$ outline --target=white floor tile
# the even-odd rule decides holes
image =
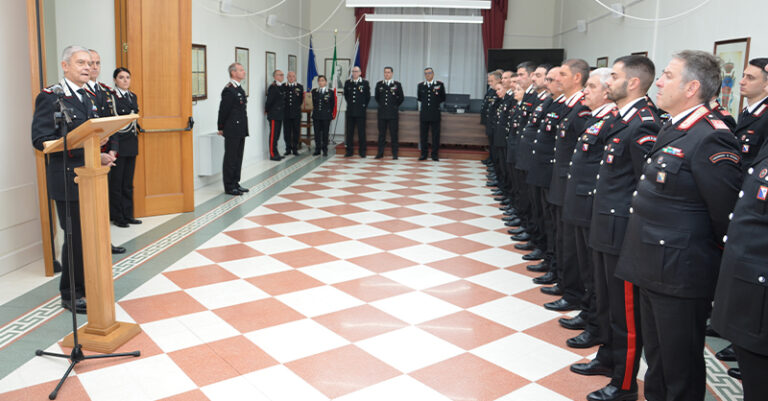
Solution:
[[[382,252],[380,249],[358,241],[349,240],[351,241],[346,241],[317,246],[316,249],[320,250],[341,259],[349,259],[373,254]]]
[[[533,400],[538,401],[571,401],[571,400],[536,383],[531,383],[519,389],[496,400],[497,401],[529,401]]]
[[[310,247],[307,244],[291,238],[285,237],[276,237],[267,239],[248,242],[245,244],[266,255],[298,250]],[[268,228],[272,229],[272,225]]]
[[[410,198],[416,199],[422,201],[426,203],[433,203],[445,201],[453,200],[454,198],[434,193],[429,189],[435,189],[430,186],[422,186],[415,188],[422,191],[426,191],[429,193],[414,195]],[[439,187],[443,190],[441,192],[451,191],[450,188]]]
[[[372,355],[404,373],[408,373],[453,357],[463,353],[462,349],[420,329],[410,326],[357,342],[356,345]]]
[[[265,395],[269,401],[325,401],[329,399],[289,369],[282,365],[277,365],[244,375],[243,378],[259,390],[260,393]]]
[[[404,218],[402,220],[418,225],[425,227],[431,227],[435,226],[448,224],[455,223],[455,221],[450,219],[434,215],[417,215]]]
[[[427,294],[420,292],[412,292],[372,302],[369,304],[397,318],[414,325],[454,313],[458,312],[462,309],[457,306]],[[413,307],[417,305],[420,307]]]
[[[195,251],[193,251],[183,257],[168,267],[163,271],[170,271],[179,270],[213,264],[214,262]]]
[[[203,249],[224,246],[228,245],[239,244],[240,242],[229,236],[223,233],[219,233],[212,238],[201,245],[198,249]]]
[[[417,290],[426,289],[459,280],[459,277],[455,276],[427,266],[420,265],[394,270],[380,274],[385,277]]]
[[[507,228],[502,220],[494,217],[483,217],[464,221],[462,222],[464,223],[478,227],[487,230],[495,230],[503,228]]]
[[[313,208],[304,209],[283,213],[283,214],[301,221],[305,221],[335,216],[335,215],[319,209]],[[269,227],[272,229],[272,226]]]
[[[467,278],[467,281],[489,288],[507,295],[512,295],[539,286],[532,282],[530,277],[514,272],[508,270],[498,269]]]
[[[173,292],[181,290],[182,289],[162,274],[158,274],[150,279],[122,298],[118,301],[122,301],[140,298]]]
[[[141,324],[142,329],[163,352],[167,353],[202,344],[202,340],[191,330],[177,318],[169,318],[165,319]]]
[[[78,375],[83,386],[93,400],[117,400],[134,399],[141,400],[162,398],[198,388],[190,378],[165,354],[158,355],[97,370]]]
[[[328,230],[351,239],[356,240],[389,234],[389,232],[381,229],[363,224],[335,228],[330,230]]]
[[[313,191],[313,195],[314,194],[321,197],[328,198],[339,197],[341,196],[352,195],[352,193],[347,191],[345,191],[342,189],[325,189],[323,190]]]
[[[284,363],[347,345],[348,341],[313,320],[305,319],[254,331],[244,335],[247,338],[278,361]]]
[[[214,313],[210,311],[205,311],[177,317],[178,321],[184,325],[204,343],[208,343],[235,336],[240,335],[240,332],[233,327]]]
[[[478,233],[467,235],[462,238],[464,238],[478,242],[484,244],[495,247],[499,247],[508,245],[512,243],[510,239],[510,235],[493,231],[485,231]]]
[[[398,232],[397,235],[422,243],[429,243],[441,241],[449,239],[456,238],[456,236],[452,234],[443,231],[425,227],[416,229]]]
[[[288,236],[298,235],[308,233],[320,231],[323,229],[310,223],[300,221],[298,222],[294,222],[272,225],[269,226],[269,229],[283,235]]]
[[[239,219],[239,220],[229,226],[225,229],[222,231],[224,232],[245,229],[259,227],[259,225],[247,219]]]
[[[333,284],[357,279],[369,276],[376,274],[369,270],[347,261],[341,260],[330,262],[311,266],[299,269],[301,272],[310,276],[326,284]]]
[[[370,200],[372,201],[354,203],[354,205],[363,209],[371,211],[375,211],[394,208],[399,206],[399,205],[382,201],[374,200]]]
[[[498,248],[492,248],[470,253],[463,256],[500,268],[503,268],[516,265],[525,262],[522,258],[523,255],[518,253]]]
[[[292,267],[278,260],[266,255],[255,257],[224,262],[220,262],[218,265],[241,278],[247,278],[291,270]]]
[[[449,401],[450,399],[415,379],[406,375],[402,375],[346,395],[335,399],[338,401],[391,401],[395,400],[432,401]]]
[[[364,303],[356,298],[334,287],[328,286],[322,286],[280,295],[275,298],[297,311],[308,317],[313,317],[346,309],[361,305]]]
[[[427,264],[433,262],[450,258],[457,256],[456,254],[427,244],[422,244],[409,247],[397,249],[389,252],[420,264]]]
[[[467,212],[476,214],[488,217],[501,215],[503,212],[496,206],[479,205],[477,206],[469,207],[462,209]],[[499,218],[497,220],[502,227],[504,225]]]
[[[339,201],[327,198],[320,197],[322,198],[318,198],[308,199],[299,201],[297,202],[308,206],[314,208],[321,208],[340,205],[344,205],[344,202]]]
[[[469,352],[527,379],[532,381],[536,381],[582,359],[581,356],[562,348],[548,343],[523,333],[516,333],[479,347]]]
[[[387,215],[377,212],[370,211],[366,212],[362,212],[351,214],[344,215],[343,217],[348,219],[359,223],[364,224],[374,223],[382,221],[390,220],[393,218]]]
[[[516,330],[521,331],[536,326],[552,319],[558,318],[562,316],[559,312],[546,310],[543,306],[535,304],[513,297],[504,297],[467,309],[471,312],[488,319]]]
[[[235,280],[186,289],[187,293],[204,306],[209,309],[215,309],[263,299],[269,297],[269,295],[248,282],[241,280]]]
[[[389,199],[398,198],[402,196],[394,192],[382,191],[374,191],[372,192],[368,192],[361,194],[363,196],[367,198],[378,200],[385,200]],[[370,187],[376,187],[380,184],[375,184]]]
[[[422,204],[417,204],[406,206],[410,209],[418,211],[427,214],[435,214],[447,211],[454,210],[454,208],[437,203],[420,203]]]
[[[242,376],[238,376],[230,379],[217,382],[199,389],[212,401],[272,401],[268,397],[259,391],[255,386]]]
[[[69,366],[69,362],[65,359],[52,357],[43,356],[41,357],[34,357],[0,380],[0,394],[26,387],[32,386],[59,379]],[[62,353],[61,348],[56,343],[44,350],[48,352]],[[31,349],[29,355],[33,355]]]

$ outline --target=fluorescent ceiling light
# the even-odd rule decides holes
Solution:
[[[395,14],[365,14],[366,21],[371,22],[422,22],[445,23],[467,23],[482,24],[483,20],[482,16],[471,16],[449,15],[417,15]]]
[[[431,8],[477,9],[491,9],[491,0],[346,0],[346,7],[407,7],[412,8],[416,7]]]

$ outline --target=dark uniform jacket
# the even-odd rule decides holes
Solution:
[[[284,119],[300,119],[304,93],[304,89],[301,84],[296,82],[293,85],[289,83],[284,84],[282,87],[284,91],[285,103],[285,110]]]
[[[435,80],[431,86],[424,82],[419,82],[417,89],[417,100],[421,103],[420,118],[421,121],[439,121],[441,118],[440,104],[446,100],[446,96],[445,85],[440,81]]]
[[[558,128],[555,146],[553,174],[549,188],[550,189],[547,200],[551,203],[558,206],[563,206],[564,202],[566,182],[571,160],[577,140],[585,127],[587,119],[591,116],[591,112],[589,108],[582,103],[583,93],[579,92],[566,103],[565,115],[562,119]]]
[[[763,146],[766,136],[768,136],[768,98],[766,98],[751,113],[746,110],[739,116],[739,120],[734,130],[733,130],[740,142],[740,147],[742,154],[742,169],[745,170],[751,166],[757,154]]]
[[[244,89],[240,86],[229,82],[222,91],[217,124],[219,130],[223,131],[223,136],[235,138],[238,137],[245,137],[249,135],[246,107],[247,105],[247,98]]]
[[[616,122],[618,113],[614,105],[608,104],[596,115],[590,117],[578,140],[572,157],[571,164],[567,179],[565,197],[562,216],[563,220],[571,224],[582,227],[589,227],[591,222],[593,198],[599,168],[603,153],[607,150],[606,145],[607,134],[611,131]]]
[[[517,153],[515,157],[515,168],[526,171],[530,169],[532,157],[533,144],[541,121],[545,114],[545,110],[549,107],[552,102],[552,98],[548,92],[544,91],[537,96],[537,101],[535,106],[526,125],[521,129],[519,134],[520,138],[516,149]]]
[[[118,156],[134,156],[138,155],[138,148],[137,125],[132,123],[127,127],[119,131],[111,136],[109,142],[109,149],[118,153]],[[121,94],[119,90],[115,89],[113,93],[114,104],[117,115],[126,115],[134,113],[139,114],[139,109],[136,95],[128,90],[125,96]]]
[[[717,99],[714,99],[709,102],[708,107],[715,116],[716,117],[724,122],[732,132],[735,130],[737,124],[735,118],[731,115],[729,111],[722,106]]]
[[[284,90],[275,81],[268,87],[265,108],[266,113],[269,120],[275,120],[282,121],[285,117],[285,111]]]
[[[706,106],[702,105],[675,124],[662,128],[643,170],[630,211],[630,217],[617,269],[616,276],[646,289],[674,297],[712,299],[719,269],[723,240],[742,180],[738,142],[725,123],[715,117]]]
[[[98,117],[106,117],[114,115],[112,91],[114,90],[101,82],[97,82],[95,86],[91,87],[89,82],[86,86],[97,108],[97,113]]]
[[[517,103],[512,94],[506,94],[504,98],[499,103],[497,110],[497,118],[494,127],[492,143],[493,147],[506,147],[507,141],[507,137],[510,133],[512,125],[512,120],[515,107]]]
[[[488,114],[490,106],[493,104],[496,98],[496,91],[492,88],[489,87],[487,90],[482,103],[480,112],[481,116],[481,125],[487,125]]]
[[[498,122],[499,117],[498,110],[502,103],[503,98],[494,97],[494,100],[490,103],[486,112],[487,112],[485,130],[486,128],[486,134],[491,142],[492,141],[495,128]]]
[[[506,159],[507,163],[513,165],[516,163],[521,132],[526,125],[539,101],[538,98],[538,94],[532,89],[526,92],[521,101],[515,109],[515,112],[512,118],[512,129],[507,138],[507,154]]]
[[[722,259],[712,315],[712,324],[719,334],[741,347],[762,355],[768,355],[768,278],[768,238],[765,234],[768,230],[768,148],[764,145],[754,160],[754,165],[748,169],[734,210]]]
[[[566,107],[564,96],[558,96],[543,113],[543,117],[536,133],[531,154],[531,160],[529,172],[526,181],[528,184],[543,188],[549,188],[553,171],[555,143],[558,130],[557,129]]]
[[[589,244],[592,249],[614,255],[619,255],[623,243],[630,212],[631,202],[649,153],[656,141],[657,134],[661,126],[659,117],[646,99],[640,99],[618,120],[614,122],[613,127],[606,135],[606,146],[597,175],[592,211]]]
[[[358,83],[351,80],[347,80],[344,85],[344,97],[347,103],[347,108],[346,113],[347,117],[365,118],[366,112],[370,99],[370,87],[368,81],[361,78]]]
[[[374,96],[378,105],[378,109],[377,110],[379,119],[398,119],[399,115],[399,106],[404,102],[404,94],[401,83],[397,81],[392,81],[391,85],[387,85],[385,81],[381,80],[376,84]]]
[[[318,120],[333,120],[333,112],[336,106],[336,96],[331,90],[326,87],[325,89],[325,93],[321,93],[320,88],[315,88],[311,90],[312,95],[313,107],[312,118]]]
[[[90,118],[96,118],[97,109],[95,105],[88,107],[81,102],[73,91],[63,79],[61,83],[44,89],[37,95],[31,130],[32,145],[39,150],[44,150],[43,142],[60,139],[59,132],[55,125],[54,113],[60,110],[56,104],[57,96],[54,92],[55,86],[60,86],[64,92],[62,100],[65,107],[71,109],[72,123],[68,125],[68,131],[72,131]],[[69,199],[75,201],[79,199],[78,186],[74,181],[75,175],[74,169],[84,165],[83,148],[68,151],[67,153],[59,152],[50,154],[46,172],[48,196],[54,200],[66,200],[65,193],[65,184],[68,193]],[[67,159],[66,181],[63,165],[65,156]]]

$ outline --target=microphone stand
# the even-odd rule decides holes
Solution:
[[[69,375],[76,365],[83,360],[130,356],[139,357],[141,351],[136,351],[125,353],[105,354],[85,356],[82,351],[82,347],[78,340],[78,330],[77,315],[75,305],[75,284],[72,239],[72,224],[70,212],[70,201],[67,182],[68,181],[67,172],[68,148],[67,143],[68,125],[72,123],[71,110],[65,107],[62,101],[63,93],[57,93],[58,97],[56,102],[60,110],[54,114],[55,123],[63,140],[63,154],[65,209],[65,235],[67,247],[68,278],[70,287],[70,309],[72,317],[73,333],[73,347],[70,355],[44,351],[40,349],[35,351],[35,356],[50,356],[70,360],[70,365],[48,398],[53,401]]]

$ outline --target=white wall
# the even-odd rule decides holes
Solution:
[[[553,34],[559,25],[559,7],[558,0],[508,0],[508,11],[504,34],[503,49],[529,49],[552,48],[554,44]]]
[[[30,94],[30,65],[28,55],[28,46],[26,20],[26,3],[19,1],[6,3],[0,17],[0,54],[15,55],[12,60],[0,63],[0,76],[7,77],[4,92],[13,95],[0,97],[0,119],[3,123],[0,135],[0,149],[3,149],[3,156],[0,160],[0,275],[16,269],[42,257],[42,253],[36,185],[36,176],[33,151],[30,133],[33,100]]]

